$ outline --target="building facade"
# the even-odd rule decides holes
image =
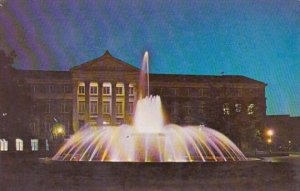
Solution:
[[[300,141],[299,137],[300,127],[300,117],[294,117],[287,115],[268,115],[266,119],[266,128],[272,130],[273,134],[271,138],[272,141],[269,143],[272,150],[277,151],[299,151],[300,149]],[[266,134],[265,136],[265,140],[266,144],[268,142],[266,140],[269,138]]]
[[[64,130],[63,136],[68,137],[86,124],[93,125],[116,125],[124,123],[131,123],[137,98],[140,69],[112,56],[107,50],[102,56],[72,68],[68,71],[40,71],[18,70],[18,74],[28,85],[32,102],[32,107],[30,121],[30,130],[32,135],[40,139],[52,139],[56,125],[61,124]],[[203,124],[219,130],[227,135],[240,146],[249,147],[250,142],[254,139],[249,133],[255,134],[264,127],[266,112],[265,84],[259,81],[242,76],[220,75],[222,76],[150,74],[150,95],[161,95],[163,107],[167,122],[183,125],[199,125]]]

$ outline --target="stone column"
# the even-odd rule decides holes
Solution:
[[[90,83],[91,82],[87,81],[85,83],[85,123],[88,123],[89,121],[90,114],[89,113],[89,107],[90,103],[89,105],[90,97]]]
[[[111,82],[112,86],[111,99],[112,97],[112,106],[111,110],[112,108],[111,117],[111,121],[113,125],[116,124],[116,82]]]
[[[100,123],[102,123],[99,125],[102,125],[103,121],[102,110],[102,99],[103,95],[102,97],[103,91],[102,93],[103,82],[98,82],[98,118]]]
[[[126,123],[130,122],[128,121],[129,113],[129,84],[130,83],[126,82],[124,84],[124,97],[125,95],[124,104],[125,109],[124,113],[125,111],[124,116],[124,122]]]
[[[78,89],[78,85],[79,85],[78,81],[74,81],[73,84],[73,97],[72,114],[72,125],[74,134],[79,128],[78,115],[78,102],[77,97],[78,97],[77,93]]]

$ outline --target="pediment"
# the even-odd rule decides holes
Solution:
[[[135,72],[139,71],[139,68],[137,68],[123,61],[112,56],[111,55],[108,51],[106,51],[103,56],[100,57],[82,64],[74,67],[70,70],[73,71],[116,71],[131,72]]]

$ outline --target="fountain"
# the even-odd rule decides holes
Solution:
[[[174,124],[169,124],[165,125],[161,105],[161,100],[159,96],[153,96],[149,95],[149,76],[148,53],[146,52],[144,56],[140,80],[139,99],[136,106],[133,125],[121,125],[117,127],[112,126],[90,127],[86,127],[82,128],[77,132],[63,145],[52,159],[54,160],[73,161],[105,161],[136,162],[182,162],[233,161],[243,161],[247,159],[235,144],[220,132],[202,125],[198,126],[188,126],[184,127]]]

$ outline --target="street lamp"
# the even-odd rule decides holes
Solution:
[[[64,126],[60,123],[56,123],[53,127],[52,129],[52,133],[54,137],[63,137],[65,134],[65,130]]]
[[[274,136],[274,131],[272,129],[268,129],[266,133],[268,137],[267,140],[268,145],[269,143],[269,151],[271,154],[271,150],[272,138],[273,134]]]
[[[51,130],[52,135],[54,139],[53,140],[53,150],[56,151],[57,151],[64,139],[65,133],[65,128],[63,124],[56,122],[58,123],[55,123]]]
[[[270,138],[274,135],[274,131],[271,129],[270,128],[267,132],[267,134]]]

